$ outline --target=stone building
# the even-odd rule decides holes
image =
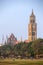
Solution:
[[[32,12],[30,16],[30,21],[28,25],[28,38],[29,42],[33,41],[37,39],[37,27],[36,18],[34,14],[33,9]]]
[[[12,46],[16,44],[17,44],[17,38],[13,35],[15,34],[11,34],[9,38],[7,40],[7,44],[11,45]]]

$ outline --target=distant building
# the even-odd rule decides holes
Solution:
[[[17,38],[13,35],[15,34],[11,34],[9,38],[7,40],[7,44],[11,45],[12,46],[18,43],[17,40]]]
[[[37,27],[36,18],[32,9],[32,14],[30,16],[30,23],[28,25],[28,38],[29,42],[33,41],[37,39]]]
[[[25,43],[28,43],[30,41],[28,40],[24,40]]]
[[[30,16],[30,21],[28,25],[28,39],[26,40],[24,40],[24,42],[28,42],[26,43],[33,41],[37,39],[37,27],[36,18],[34,14],[33,9],[32,12]],[[17,41],[17,38],[13,35],[15,34],[11,34],[9,38],[7,40],[7,44],[13,45],[17,44],[21,42],[23,42],[22,40],[22,36],[20,41]]]

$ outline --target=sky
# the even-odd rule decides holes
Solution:
[[[22,36],[22,40],[24,40],[28,39],[28,26],[30,19],[29,18],[32,12],[32,8],[36,17],[37,29],[37,38],[43,38],[43,0],[0,0],[0,43],[2,43],[2,39],[4,38],[5,40],[7,35],[9,37],[12,32],[18,40],[20,40]]]

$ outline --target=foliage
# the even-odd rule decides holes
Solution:
[[[6,45],[6,44],[0,47],[0,57],[2,57],[3,55],[4,58],[9,57],[22,58],[28,58],[35,57],[37,55],[42,55],[43,57],[43,39],[38,39],[32,42],[27,43],[23,42],[21,42],[17,44],[12,47],[11,45]]]

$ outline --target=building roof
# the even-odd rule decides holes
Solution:
[[[28,40],[23,41],[27,43],[30,41]]]

